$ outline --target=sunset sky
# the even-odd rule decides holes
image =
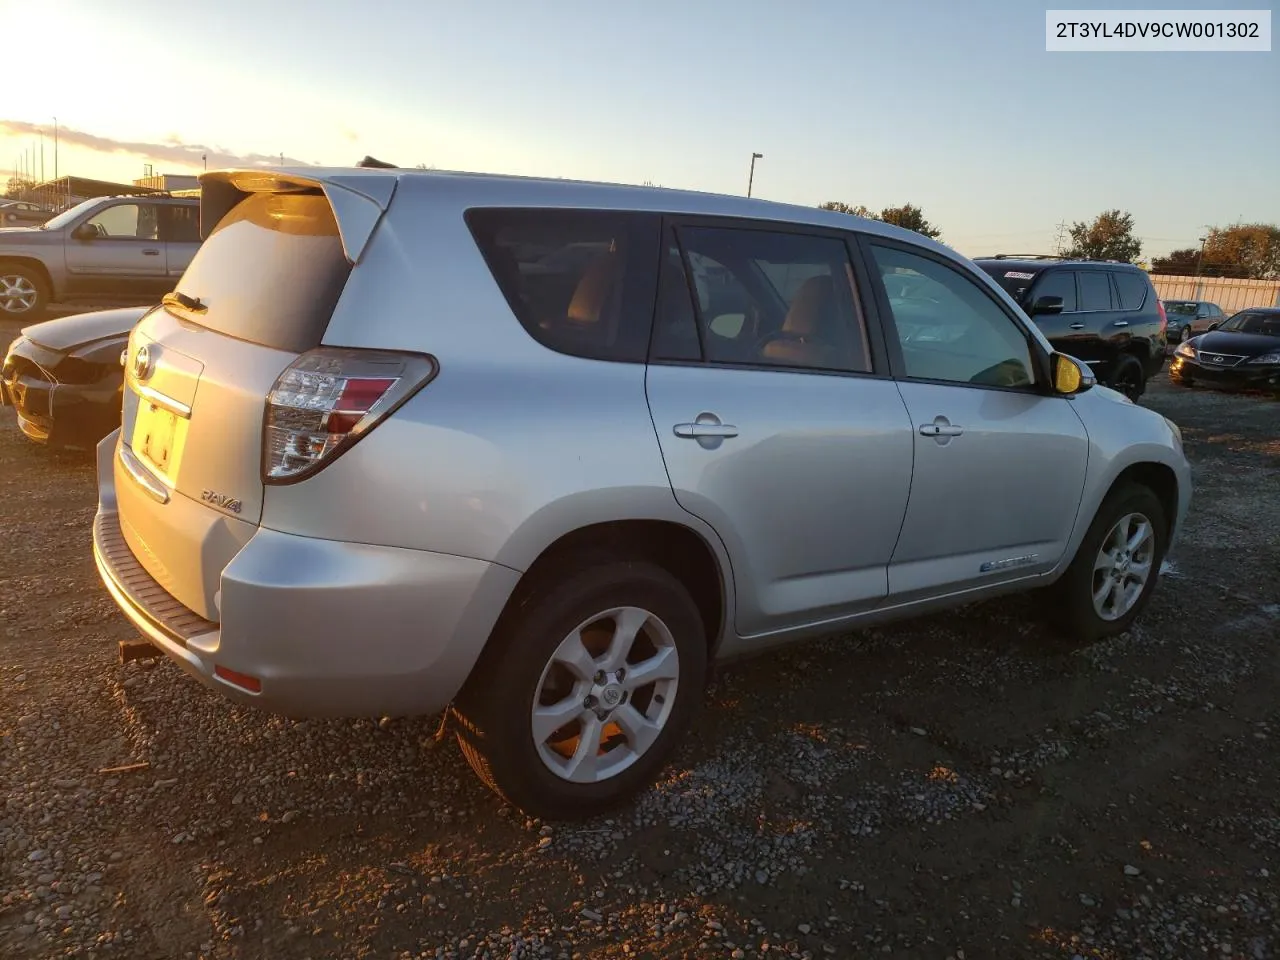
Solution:
[[[200,4],[177,0],[41,0],[38,21],[13,15],[35,6],[0,0],[6,26],[25,21],[21,41],[5,40],[0,97],[0,172],[8,173],[45,128],[44,171],[52,177],[52,117],[61,125],[58,172],[129,181],[150,161],[159,172],[197,172],[206,147],[212,167],[285,155],[286,161],[349,165],[367,153],[401,164],[630,182],[730,193],[745,193],[750,154],[759,151],[754,193],[764,198],[811,205],[828,199],[879,207],[913,201],[964,254],[1050,250],[1058,221],[1084,220],[1111,206],[1132,211],[1147,254],[1196,244],[1205,224],[1280,220],[1280,54],[1049,54],[1044,51],[1044,5],[1008,0],[978,3],[930,2],[647,0],[643,3],[387,0],[293,4],[228,0]]]

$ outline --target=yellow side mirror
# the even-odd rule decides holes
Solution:
[[[1078,389],[1082,380],[1078,367],[1063,355],[1058,354],[1053,357],[1053,376],[1054,388],[1057,393],[1065,395],[1074,394]]]
[[[1072,358],[1062,354],[1054,353],[1052,357],[1052,377],[1054,391],[1060,395],[1069,396],[1074,395],[1092,386],[1095,381],[1093,377],[1086,374],[1080,363]]]

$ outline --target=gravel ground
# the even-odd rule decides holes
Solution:
[[[293,722],[228,705],[165,661],[118,665],[114,641],[132,636],[97,580],[88,545],[95,490],[88,458],[34,449],[5,417],[0,438],[0,958],[646,957],[1159,958],[1280,957],[1280,772],[1272,757],[1280,731],[1276,692],[1280,667],[1279,404],[1267,399],[1177,390],[1157,381],[1145,402],[1182,424],[1198,488],[1183,540],[1145,618],[1129,635],[1086,649],[1065,649],[1046,638],[1032,597],[995,602],[915,622],[802,645],[733,667],[718,678],[694,735],[659,784],[613,818],[571,826],[531,822],[482,789],[449,740],[436,744],[437,720]]]

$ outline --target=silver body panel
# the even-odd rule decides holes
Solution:
[[[1190,499],[1190,472],[1169,422],[1101,387],[1073,397],[855,375],[597,360],[559,354],[536,342],[517,322],[463,218],[474,207],[562,207],[747,218],[892,237],[946,258],[1016,311],[999,286],[946,247],[890,226],[824,211],[677,191],[393,170],[296,171],[280,174],[293,183],[321,183],[335,211],[351,272],[322,337],[325,346],[426,352],[439,363],[437,377],[340,457],[300,483],[265,486],[260,475],[264,397],[295,354],[226,337],[156,309],[135,328],[130,352],[147,344],[155,367],[145,384],[129,379],[123,431],[99,447],[100,516],[119,526],[142,572],[216,630],[184,646],[151,621],[126,588],[134,573],[98,549],[99,568],[126,614],[195,676],[242,700],[297,715],[433,711],[447,703],[463,683],[522,574],[557,540],[595,524],[648,519],[685,526],[709,546],[719,569],[725,613],[714,650],[722,659],[817,634],[1049,583],[1064,570],[1111,485],[1128,466],[1159,463],[1177,477],[1179,525]],[[176,405],[184,440],[157,495],[127,469],[140,441],[136,418],[168,400]],[[713,443],[678,436],[673,428],[705,412],[738,426],[737,436]],[[264,680],[261,696],[235,690],[212,675],[214,660]],[[206,200],[230,209],[237,199],[228,176],[206,182]],[[918,430],[939,416],[965,428],[945,443]],[[1043,336],[1027,321],[1027,335],[1049,351]]]

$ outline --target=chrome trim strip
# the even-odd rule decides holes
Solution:
[[[170,498],[169,490],[162,482],[151,473],[129,447],[120,442],[117,454],[119,461],[131,478],[150,496],[162,504],[166,504]]]
[[[189,419],[191,415],[191,407],[169,397],[150,387],[138,382],[134,377],[129,376],[129,383],[132,389],[141,397],[157,406],[185,419]]]

